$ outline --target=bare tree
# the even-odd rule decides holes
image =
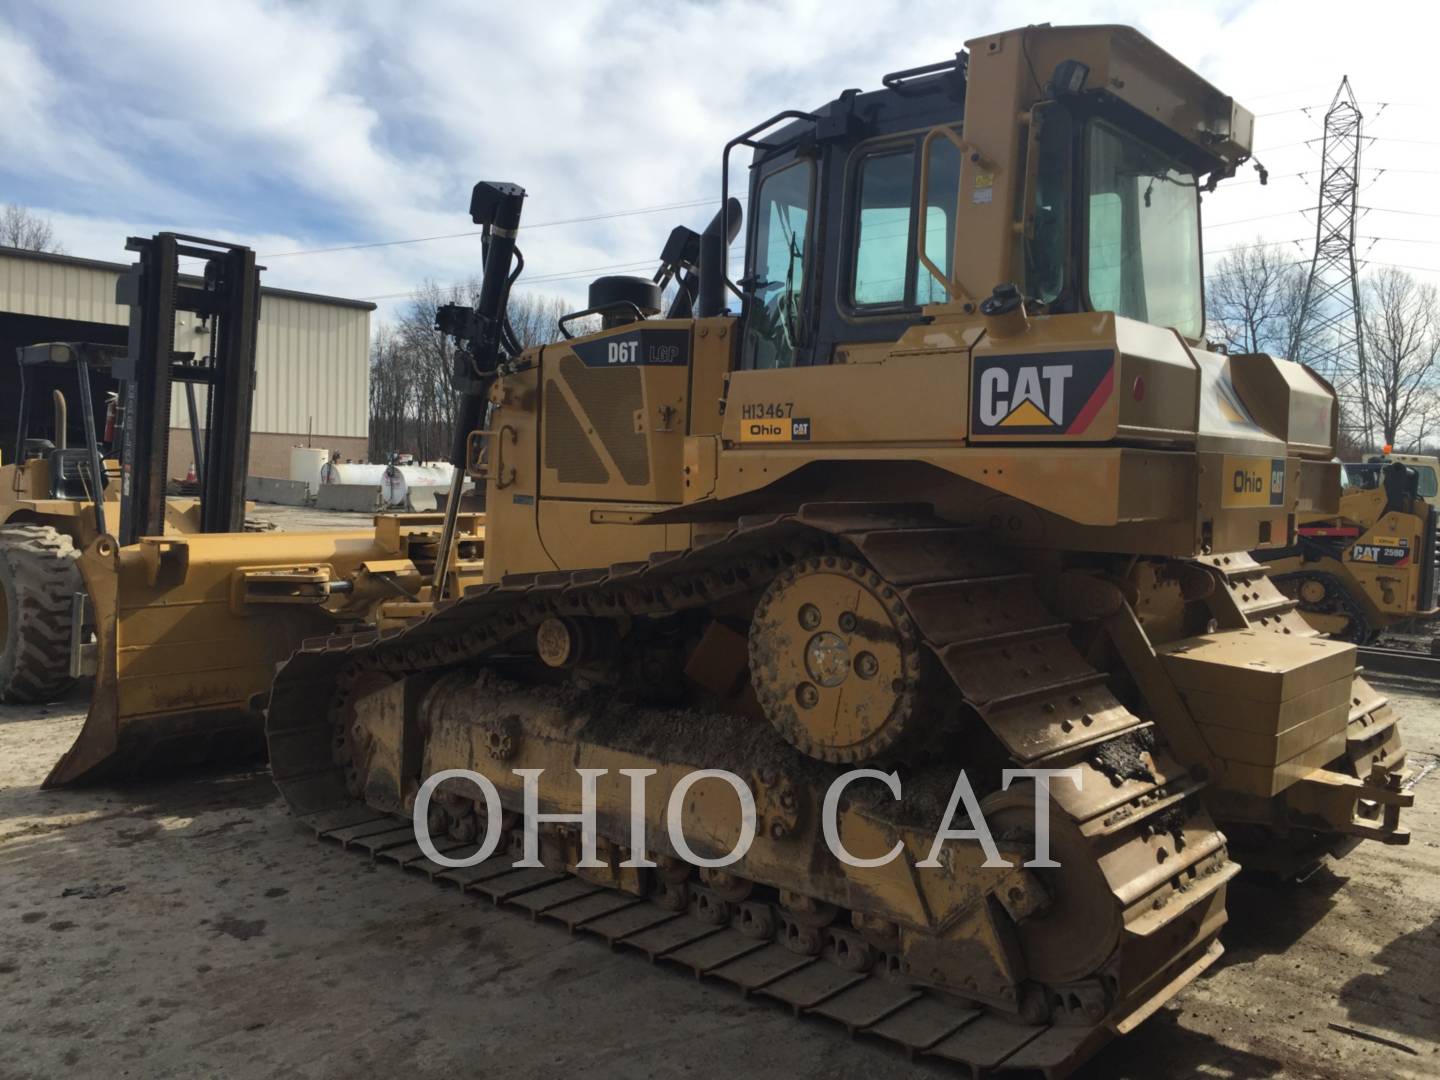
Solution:
[[[475,304],[481,283],[475,278],[444,288],[429,280],[420,286],[394,326],[380,326],[371,349],[371,403],[370,452],[372,460],[383,461],[392,453],[411,453],[421,460],[434,460],[448,455],[453,420],[456,412],[455,342],[435,329],[437,311],[443,304]],[[558,319],[570,306],[561,298],[516,293],[509,298],[508,318],[523,349],[552,342],[559,337]]]
[[[1435,388],[1426,393],[1418,403],[1413,413],[1409,428],[1413,451],[1419,453],[1434,453],[1435,444],[1440,441],[1440,388]]]
[[[370,390],[369,459],[376,462],[386,461],[389,454],[411,446],[411,405],[414,393],[413,374],[390,327],[380,324],[372,341],[369,378]]]
[[[1384,267],[1366,280],[1363,291],[1362,321],[1365,343],[1371,412],[1387,444],[1397,444],[1403,437],[1424,437],[1413,430],[1423,418],[1429,427],[1431,399],[1440,389],[1440,299],[1433,285],[1419,283],[1406,271]]]
[[[52,223],[28,209],[15,204],[7,204],[0,212],[0,245],[25,250],[63,254],[63,247],[56,238]]]
[[[1305,269],[1282,247],[1257,241],[1238,247],[1219,263],[1206,288],[1208,331],[1234,353],[1264,353],[1299,360],[1304,352],[1300,316],[1305,286]]]
[[[560,317],[573,309],[562,297],[528,294],[516,294],[510,298],[508,316],[512,327],[519,342],[524,349],[553,342],[562,335],[558,327]],[[584,319],[570,326],[571,333],[584,333],[590,329]]]

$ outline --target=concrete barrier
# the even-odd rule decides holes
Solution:
[[[305,482],[269,477],[249,476],[246,481],[246,498],[263,503],[270,503],[289,506],[307,506],[309,496],[308,487]]]
[[[315,505],[316,509],[368,513],[373,513],[381,509],[381,490],[378,485],[358,484],[321,484],[318,489]]]
[[[409,509],[418,512],[433,512],[440,508],[447,493],[446,489],[436,487],[410,487],[408,493]]]

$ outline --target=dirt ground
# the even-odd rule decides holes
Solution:
[[[47,708],[0,707],[0,1039],[0,1076],[448,1077],[480,1070],[492,1077],[556,1076],[574,1071],[625,1077],[953,1077],[940,1067],[916,1067],[883,1045],[851,1042],[822,1022],[794,1022],[787,1013],[520,916],[466,900],[398,870],[317,844],[289,820],[263,769],[132,788],[40,792],[39,780],[80,727],[84,697]],[[1298,887],[1242,879],[1232,888],[1226,958],[1175,1002],[1090,1064],[1086,1076],[1344,1077],[1437,1076],[1440,1067],[1440,771],[1418,782],[1408,848],[1365,847]],[[1396,690],[1415,764],[1422,768],[1440,752],[1440,700]],[[1408,1051],[1330,1029],[1332,1021],[1405,1045]]]
[[[131,788],[46,792],[37,785],[79,729],[85,702],[79,697],[52,707],[0,709],[0,1077],[308,1077],[599,1076],[732,1080],[737,1076],[891,1079],[958,1075],[938,1067],[913,1065],[897,1052],[757,1001],[512,913],[487,907],[398,870],[316,842],[289,820],[264,771],[236,772]],[[1225,959],[1135,1033],[1110,1047],[1084,1070],[1087,1077],[1209,1076],[1222,1078],[1440,1076],[1440,779],[1440,769],[1419,781],[1408,848],[1365,847],[1299,886],[1243,879],[1232,886]],[[1422,768],[1440,754],[1440,699],[1412,690],[1394,692],[1415,766]],[[1332,1030],[1331,1022],[1372,1034],[1399,1047]]]

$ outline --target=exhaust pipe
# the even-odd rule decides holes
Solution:
[[[484,407],[499,359],[517,237],[525,191],[515,183],[478,182],[472,191],[471,210],[472,221],[487,228],[489,235],[480,294],[469,317],[454,324],[450,313],[437,313],[440,328],[463,339],[465,347],[457,350],[457,362],[469,365],[460,384],[464,386],[452,436],[451,462],[454,468],[437,555],[431,594],[436,601],[444,597],[460,502],[468,466],[468,444],[470,433],[481,427]]]
[[[726,310],[726,255],[729,247],[740,231],[743,215],[739,200],[732,197],[715,216],[701,235],[700,244],[698,317],[722,316]]]
[[[66,398],[61,390],[57,389],[52,391],[53,398],[55,434],[54,445],[57,450],[64,450],[68,448],[68,412]]]

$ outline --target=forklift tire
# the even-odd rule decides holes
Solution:
[[[56,700],[74,684],[70,671],[72,604],[74,594],[85,588],[78,566],[79,555],[68,536],[44,525],[14,524],[0,527],[0,701],[12,703],[36,703]]]

